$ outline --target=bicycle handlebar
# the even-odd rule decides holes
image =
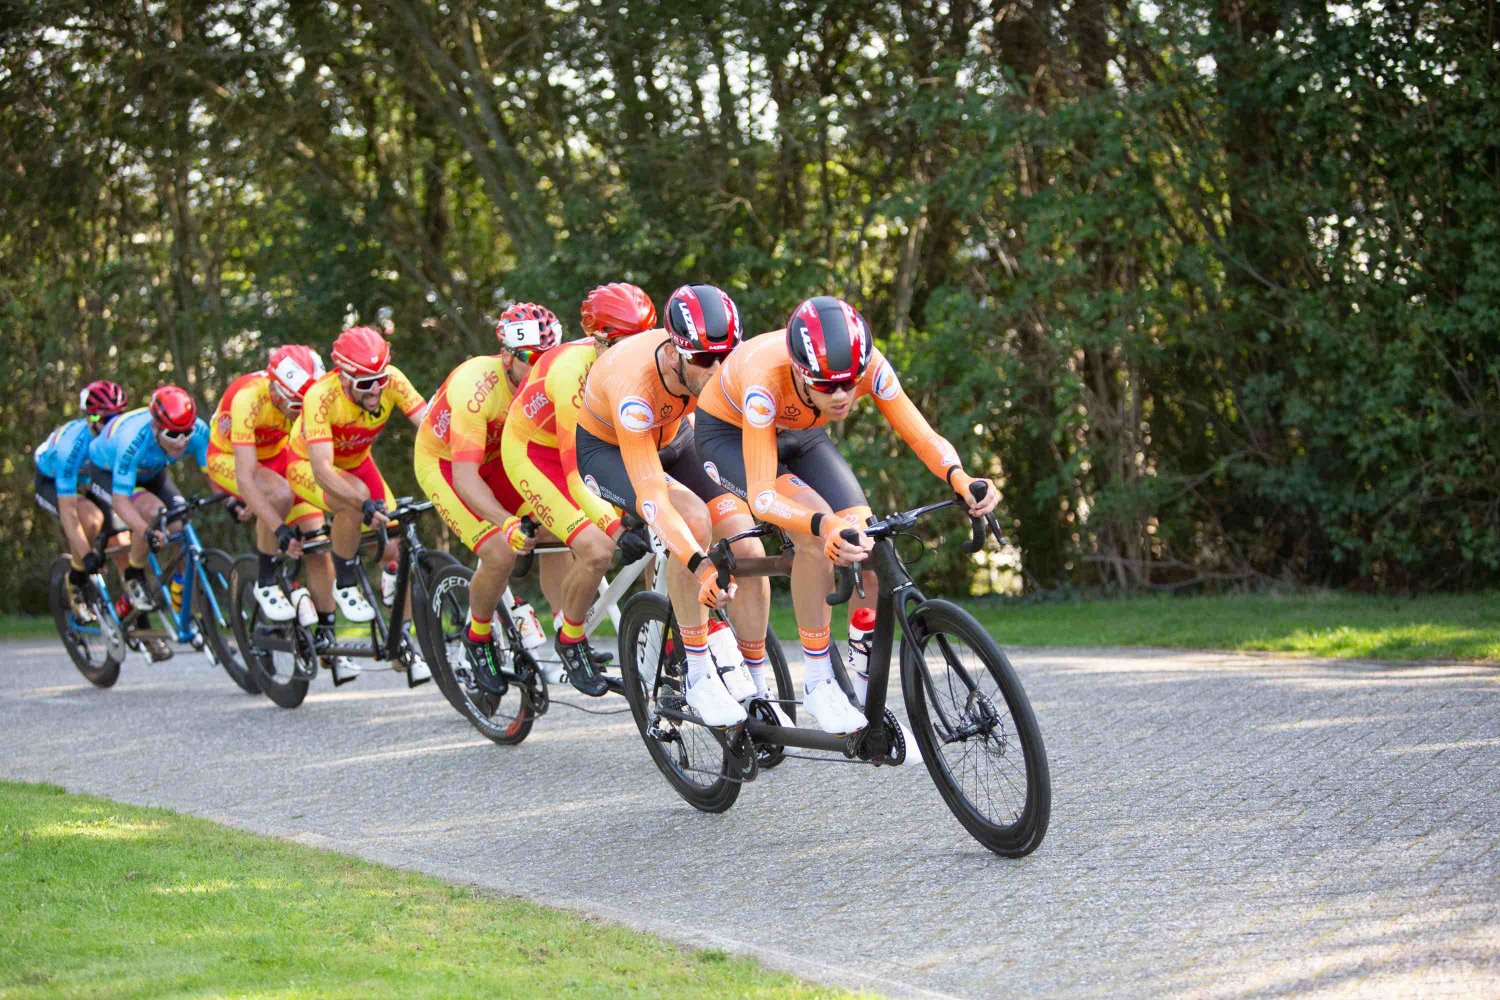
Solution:
[[[226,492],[202,495],[187,499],[180,505],[164,506],[157,513],[156,526],[158,530],[166,531],[166,525],[172,521],[181,519],[204,507],[225,503],[233,497]]]

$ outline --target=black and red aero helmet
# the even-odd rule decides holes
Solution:
[[[692,284],[679,287],[671,296],[666,305],[665,325],[673,342],[681,353],[726,355],[742,342],[743,330],[737,308],[728,295],[716,286],[704,284]]]
[[[786,334],[791,362],[809,378],[827,381],[853,380],[861,376],[869,364],[874,348],[871,332],[863,317],[847,302],[834,296],[817,296],[801,303],[789,318]]]
[[[97,380],[88,384],[80,393],[80,406],[91,418],[99,418],[116,415],[126,410],[127,398],[123,388],[116,383],[106,380]]]

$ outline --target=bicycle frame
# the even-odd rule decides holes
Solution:
[[[179,607],[175,610],[170,609],[170,601],[160,610],[175,632],[174,638],[179,642],[191,642],[199,631],[194,624],[194,601],[197,586],[203,588],[213,614],[221,615],[213,589],[208,583],[202,558],[203,546],[191,522],[185,522],[182,528],[169,534],[168,542],[179,545],[179,556],[166,567],[171,570],[181,569],[183,581]],[[162,585],[164,596],[169,582],[154,551],[148,557],[152,571]]]
[[[613,579],[601,578],[597,591],[597,596],[590,606],[583,624],[585,635],[591,637],[607,617],[618,631],[620,620],[620,602],[649,566],[653,569],[651,590],[665,594],[664,575],[668,553],[664,544],[653,530],[649,535],[653,550],[652,554],[622,566]],[[531,550],[537,556],[569,553],[569,549],[563,545],[545,545]]]

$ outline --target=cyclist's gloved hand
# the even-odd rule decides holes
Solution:
[[[104,566],[104,559],[97,551],[91,550],[85,554],[82,560],[82,568],[84,573],[91,574],[98,572]]]
[[[629,564],[651,554],[652,550],[652,545],[646,534],[647,530],[643,523],[638,527],[632,527],[622,530],[616,538],[616,543],[621,552],[624,563]]]
[[[505,520],[501,526],[502,537],[513,552],[522,553],[529,551],[534,545],[535,529],[528,530],[526,519],[513,515]]]
[[[277,526],[275,533],[279,550],[285,553],[291,544],[297,540],[297,531],[289,525],[283,523]]]
[[[163,546],[167,544],[167,536],[166,532],[155,529],[148,529],[147,533],[147,541],[149,550],[153,552],[157,551]]]
[[[363,522],[367,525],[371,525],[374,518],[379,515],[382,523],[389,519],[384,517],[385,513],[385,506],[383,501],[371,498],[364,501],[362,505]]]
[[[861,531],[859,526],[838,517],[826,518],[823,528],[824,544],[824,553],[827,558],[840,565],[849,565],[863,560],[873,547],[873,540]],[[858,533],[858,542],[850,542],[842,537],[842,532],[851,529]]]
[[[737,592],[737,585],[731,577],[727,588],[720,588],[718,578],[719,568],[713,561],[703,556],[699,556],[695,568],[690,567],[700,584],[698,595],[699,603],[712,609],[724,607],[732,600]]]

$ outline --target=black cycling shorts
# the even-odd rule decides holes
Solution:
[[[799,478],[823,499],[835,513],[868,504],[864,493],[849,464],[822,427],[799,430],[777,430],[778,476],[789,473]],[[699,410],[696,429],[697,448],[708,476],[739,497],[748,501],[742,434],[743,429]]]
[[[137,480],[137,487],[153,494],[160,499],[166,507],[182,506],[185,502],[182,494],[176,485],[169,470],[164,468],[152,477]],[[92,487],[105,497],[113,496],[112,480],[108,472],[96,474]]]
[[[109,491],[100,488],[98,482],[91,481],[79,484],[78,498],[90,501],[101,510],[107,523],[119,530],[125,530],[124,525],[114,515]],[[55,517],[59,517],[58,497],[55,480],[37,471],[34,478],[34,498],[38,505]]]
[[[628,475],[619,446],[602,441],[580,426],[576,434],[577,465],[586,485],[604,499],[626,511],[636,512],[637,495]],[[662,467],[669,479],[683,485],[707,504],[726,493],[726,489],[708,478],[696,448],[693,427],[689,422],[683,421],[676,436],[659,452]]]

